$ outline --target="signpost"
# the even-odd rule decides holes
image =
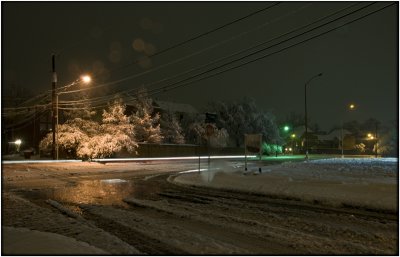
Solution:
[[[258,153],[260,157],[260,163],[261,165],[262,147],[262,134],[245,134],[245,171],[247,171],[247,154],[250,153]],[[260,164],[259,171],[261,174],[261,166]]]
[[[206,127],[207,143],[208,162],[208,173],[210,170],[210,153],[209,149],[210,143],[210,138],[214,133],[214,126],[210,124],[207,124]]]

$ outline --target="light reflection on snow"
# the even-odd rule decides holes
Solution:
[[[347,164],[368,164],[372,163],[376,164],[383,163],[396,163],[398,162],[398,158],[332,158],[328,159],[325,159],[313,160],[310,162],[314,163],[331,164],[329,163],[336,164],[342,164],[340,163]]]
[[[202,168],[204,169],[200,169],[200,171],[200,172],[205,171],[215,172],[216,171],[222,169],[220,168],[212,168],[208,169],[206,168]],[[191,170],[190,170],[179,172],[179,174],[191,173],[198,172],[199,172],[199,170],[199,169],[193,169]]]
[[[63,203],[93,204],[112,205],[120,205],[125,206],[122,200],[135,194],[136,189],[132,181],[128,181],[120,179],[108,179],[104,180],[86,180],[70,186],[59,187],[41,191],[40,193],[43,194],[43,198],[50,199]]]
[[[82,160],[14,160],[12,161],[2,161],[3,164],[19,164],[26,163],[24,164],[33,163],[64,163],[69,162],[67,163],[76,162],[82,162]]]
[[[101,182],[106,183],[111,183],[109,184],[118,183],[125,183],[129,182],[127,180],[119,179],[106,179],[104,180],[100,180]]]
[[[166,157],[146,158],[112,158],[96,159],[92,159],[92,161],[101,162],[109,162],[128,161],[152,161],[173,160],[196,160],[200,159],[205,160],[209,158],[209,156],[189,156],[187,157]],[[246,157],[243,155],[231,155],[227,156],[210,156],[210,159],[243,159]],[[256,155],[248,155],[247,158],[256,158]]]

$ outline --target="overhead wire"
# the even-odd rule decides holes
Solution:
[[[393,3],[378,9],[351,21],[345,23],[339,26],[329,30],[321,33],[312,37],[296,43],[287,47],[281,49],[272,53],[267,54],[252,60],[236,66],[230,68],[202,78],[179,85],[172,87],[167,90],[171,90],[184,86],[212,77],[216,76],[231,70],[236,69],[245,65],[252,63],[270,56],[274,54],[279,53],[283,51],[308,41],[326,34],[342,27],[347,25],[364,18],[370,15],[374,14],[395,4],[396,3]],[[166,89],[160,88],[159,91],[149,94],[149,96],[154,95],[161,92],[165,92]]]
[[[183,41],[175,44],[162,50],[158,51],[153,54],[147,56],[147,58],[151,58],[159,55],[171,50],[179,47],[195,40],[215,32],[227,27],[231,25],[246,19],[260,13],[270,9],[280,4],[280,2],[278,2],[271,5],[261,9],[257,10],[246,15],[229,22],[217,27],[202,33]],[[143,58],[139,58],[139,59],[133,61],[133,62],[113,70],[111,71],[115,71],[118,69],[123,69],[132,65],[139,63]]]
[[[214,48],[220,45],[228,42],[251,32],[258,29],[270,24],[272,22],[267,22],[259,26],[251,29],[241,34],[231,38],[223,41],[201,50],[180,58],[161,65],[155,68],[147,70],[142,72],[127,76],[121,79],[101,84],[91,88],[86,88],[74,90],[69,92],[73,93],[78,92],[89,90],[95,88],[99,88],[117,84],[123,82],[142,76],[161,69],[173,64],[180,62],[189,58],[200,54],[206,51]],[[201,34],[167,48],[156,53],[151,55],[148,55],[147,58],[153,57],[171,50],[204,36],[233,24],[240,21],[250,17],[256,14],[269,9],[278,5],[279,3],[270,6],[254,12],[230,22],[206,32],[202,33]],[[130,64],[126,66],[138,63],[143,59],[139,59]],[[291,13],[283,15],[288,17]],[[117,71],[115,69],[110,71]]]
[[[231,61],[223,64],[219,66],[209,69],[206,71],[202,72],[190,77],[174,83],[158,88],[149,91],[150,94],[154,92],[164,92],[170,87],[175,85],[203,75],[213,71],[249,57],[250,56],[254,55],[271,48],[293,39],[304,35],[305,34],[339,20],[347,16],[351,15],[364,9],[372,5],[372,3],[344,15],[335,19],[310,29],[308,31],[300,33],[299,35],[293,36],[280,42],[259,50],[240,58]],[[285,33],[280,36],[273,39],[280,38],[289,33]],[[313,24],[323,19],[318,20],[311,23]],[[202,66],[202,67],[210,65],[210,63],[207,64]],[[336,12],[333,14],[326,17],[331,16],[338,13]],[[306,26],[302,26],[300,29],[304,28]],[[271,42],[272,40],[266,41]],[[239,65],[239,67],[241,66],[243,65]],[[220,74],[220,72],[216,74]],[[343,8],[346,9],[348,8]],[[258,46],[261,44],[257,45]],[[222,71],[225,72],[227,71]],[[211,75],[214,76],[216,75]],[[132,91],[134,90],[129,90]]]
[[[181,76],[189,73],[203,68],[219,62],[221,61],[232,57],[243,53],[250,50],[258,47],[267,43],[269,43],[275,40],[297,31],[314,24],[328,18],[333,16],[358,4],[357,2],[356,4],[352,4],[352,5],[341,9],[330,14],[329,15],[312,22],[306,25],[299,27],[281,35],[253,46],[232,54],[211,62],[205,64],[201,66],[181,73],[171,77],[165,78],[155,82],[146,84],[146,86],[149,86],[160,83],[164,81],[170,80]],[[119,92],[115,94],[128,93],[137,89],[129,89],[127,90]],[[96,99],[96,100],[103,99],[102,97]],[[74,92],[78,92],[81,90],[76,90],[78,91],[71,91]],[[77,102],[70,102],[73,103],[77,103],[80,101],[75,101]]]
[[[315,38],[326,34],[337,29],[366,17],[382,10],[388,7],[393,5],[394,3],[371,12],[353,20],[346,22],[341,25],[323,32],[319,34],[306,39],[289,46],[283,48],[272,53],[267,54],[257,58],[227,69],[210,75],[206,77],[203,77],[194,81],[187,82],[179,85],[178,83],[181,83],[198,76],[204,75],[206,73],[213,71],[226,65],[226,64],[196,75],[181,81],[177,83],[159,88],[150,92],[149,91],[149,96],[159,93],[175,89],[182,86],[188,85],[192,83],[212,77],[243,66],[256,61],[267,57],[277,53],[281,52],[290,48],[308,41]],[[371,5],[361,8],[362,9],[370,6]],[[254,53],[247,56],[253,55]],[[348,16],[349,14],[344,15]],[[336,19],[332,21],[336,21]],[[317,28],[321,26],[315,27]],[[304,33],[308,33],[308,31]],[[234,60],[236,61],[240,59]],[[239,58],[242,59],[244,58]]]
[[[199,34],[195,36],[164,49],[146,57],[150,58],[156,56],[171,50],[188,43],[200,38],[217,31],[243,20],[274,7],[280,4],[279,2],[258,10],[256,11],[234,20],[217,27],[205,32]],[[124,78],[120,80],[114,81],[93,87],[68,91],[68,93],[74,93],[83,91],[88,90],[92,90],[93,88],[106,87],[104,86],[114,85],[118,83],[123,82],[129,79],[135,78],[139,76],[147,74],[155,70],[150,70],[138,74],[132,75],[134,76]],[[49,99],[52,92],[52,90],[47,90],[46,92],[27,101],[20,105],[26,104],[30,102],[43,95],[45,98],[44,99]],[[199,53],[196,53],[191,55],[169,63],[157,68],[156,70],[178,62],[188,58]],[[138,59],[132,63],[124,66],[126,67],[139,62],[142,59]],[[34,108],[34,106],[26,106],[20,108]],[[57,54],[59,54],[70,47],[64,49]]]

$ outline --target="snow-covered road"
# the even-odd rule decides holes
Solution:
[[[3,165],[3,226],[25,228],[67,236],[111,254],[196,255],[204,254],[289,255],[309,254],[380,255],[398,253],[398,212],[385,208],[370,210],[342,204],[336,205],[321,201],[313,201],[289,195],[258,192],[258,183],[265,185],[264,177],[278,185],[279,181],[288,185],[305,185],[309,188],[319,187],[330,192],[335,189],[340,191],[347,183],[351,189],[360,184],[382,183],[397,186],[397,161],[384,164],[358,164],[351,162],[354,167],[331,161],[327,163],[290,163],[262,167],[263,173],[257,175],[258,163],[251,163],[249,174],[243,175],[243,163],[238,162],[214,161],[211,165],[214,173],[204,172],[180,173],[184,171],[196,170],[197,163],[141,163],[117,164],[73,163],[63,166],[57,164]],[[329,188],[327,181],[340,181]],[[291,193],[304,192],[304,187],[297,191],[292,189]],[[227,188],[227,183],[236,187]],[[357,191],[348,191],[349,195],[353,194]]]

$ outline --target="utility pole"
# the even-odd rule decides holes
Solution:
[[[57,75],[55,69],[55,54],[52,54],[52,140],[53,138],[52,147],[52,156],[53,160],[56,160],[56,128],[57,117],[56,112],[56,92]]]
[[[378,122],[376,122],[375,125],[375,138],[376,142],[375,147],[375,157],[378,158]]]
[[[308,137],[308,128],[307,119],[308,121],[307,112],[307,82],[304,87],[304,91],[305,107],[305,152],[306,156],[305,158],[308,162]]]

